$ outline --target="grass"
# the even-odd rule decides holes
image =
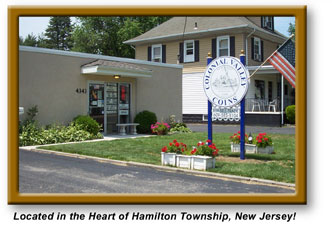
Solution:
[[[236,175],[266,179],[290,183],[295,183],[295,135],[289,135],[270,134],[274,143],[274,148],[275,154],[265,155],[254,154],[250,155],[246,154],[246,160],[239,160],[239,153],[230,153],[230,143],[229,139],[230,133],[217,133],[213,135],[213,141],[220,150],[222,156],[217,158],[216,167],[208,171],[219,173]],[[104,141],[84,143],[67,144],[51,146],[43,146],[38,148],[80,154],[118,160],[139,162],[158,165],[161,165],[160,152],[162,147],[175,139],[190,146],[196,145],[200,141],[205,141],[207,137],[205,133],[195,133],[186,134],[179,134],[163,136],[156,136],[144,138],[126,139],[122,139],[110,141]]]

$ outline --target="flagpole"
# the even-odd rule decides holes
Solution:
[[[283,46],[287,41],[293,37],[294,37],[294,34],[292,34],[284,43],[269,56],[256,70],[252,73],[248,79],[250,79],[263,65],[277,52],[279,48]]]

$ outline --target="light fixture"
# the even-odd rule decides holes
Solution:
[[[252,144],[253,138],[250,132],[248,139],[248,143],[251,144]]]
[[[114,79],[119,79],[120,77],[120,75],[114,75]]]
[[[198,29],[197,22],[195,22],[194,30],[197,30]]]

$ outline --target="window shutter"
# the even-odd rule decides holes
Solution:
[[[274,31],[274,17],[272,17],[272,31]]]
[[[212,59],[215,59],[217,54],[216,47],[216,38],[213,38],[211,43],[212,47]]]
[[[251,38],[251,59],[254,60],[254,38]]]
[[[150,47],[149,45],[148,50],[147,56],[148,58],[147,57],[148,61],[149,61],[153,60],[151,59],[152,55],[151,46]]]
[[[264,51],[263,40],[261,40],[261,61],[264,61]]]
[[[166,45],[162,45],[162,63],[166,63]]]
[[[230,56],[236,57],[235,56],[235,38],[236,37],[232,36],[230,38]]]
[[[194,47],[195,51],[194,54],[195,52],[195,57],[194,61],[197,62],[199,61],[199,40],[195,40],[194,43]]]
[[[263,28],[264,27],[263,22],[263,15],[261,18],[261,28]]]
[[[184,53],[184,43],[180,43],[179,46],[179,63],[183,63]]]

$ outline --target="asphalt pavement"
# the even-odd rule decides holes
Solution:
[[[295,134],[295,127],[293,126],[274,127],[256,126],[245,126],[246,133],[252,133],[254,134],[261,133],[265,132],[271,134]],[[234,133],[239,131],[240,129],[240,125],[227,125],[213,124],[213,132],[216,133]],[[205,124],[187,124],[187,128],[188,126],[192,131],[197,132],[207,132],[207,123]]]
[[[294,193],[294,190],[282,187],[250,183],[244,183],[235,181],[199,176],[177,171],[172,172],[159,169],[140,166],[125,165],[121,165],[93,159],[63,156],[52,153],[43,153],[19,149],[19,192],[22,193],[133,193],[137,194],[142,193],[160,193],[164,194],[179,193],[185,194],[202,193]]]

